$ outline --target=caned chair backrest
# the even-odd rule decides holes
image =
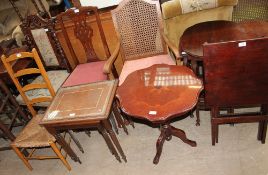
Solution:
[[[163,39],[161,35],[163,32],[163,28],[161,16],[160,6],[158,0],[122,0],[116,9],[111,11],[114,24],[118,37],[121,43],[121,54],[124,60],[130,60],[142,58],[167,53],[166,48]]]
[[[251,39],[247,40],[216,43],[206,43],[203,45],[204,53],[204,68],[205,102],[209,107],[229,107],[259,105],[268,105],[268,41],[268,37],[265,38]]]
[[[23,33],[24,33],[26,42],[30,49],[31,48],[36,48],[40,56],[45,67],[55,69],[66,69],[70,72],[70,65],[61,46],[55,33],[55,25],[53,21],[53,19],[44,19],[42,18],[38,15],[29,15],[24,19],[22,24],[20,25]]]
[[[90,62],[99,61],[103,59],[107,59],[110,57],[110,53],[105,36],[101,22],[97,7],[88,6],[88,7],[71,8],[66,11],[59,14],[56,18],[59,24],[72,59],[76,60],[76,63],[83,63]],[[100,56],[100,53],[96,50],[104,50],[104,54]],[[98,44],[96,41],[93,45],[94,40],[100,41]]]
[[[51,102],[54,96],[55,96],[55,92],[47,75],[46,71],[36,50],[37,49],[33,49],[32,52],[20,52],[13,54],[8,57],[4,56],[3,54],[1,58],[4,65],[7,71],[14,83],[16,87],[23,99],[31,113],[34,117],[36,114],[36,112],[34,108],[33,109],[33,104],[37,103],[46,102]],[[35,68],[28,68],[20,70],[15,70],[11,67],[14,62],[22,60],[23,59],[33,59],[37,67]],[[43,79],[43,81],[39,83],[31,83],[26,85],[22,85],[20,82],[20,78],[21,78],[26,75],[41,75]],[[35,90],[38,89],[44,89],[48,90],[51,96],[32,98],[30,99],[27,95],[27,91]]]

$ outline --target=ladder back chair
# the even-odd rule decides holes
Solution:
[[[170,46],[170,43],[167,39],[163,34],[163,27],[160,8],[159,2],[156,0],[124,0],[119,3],[117,8],[111,11],[114,24],[120,44],[120,53],[123,59],[124,64],[119,78],[119,87],[128,75],[133,72],[137,70],[146,68],[151,66],[155,64],[166,64],[175,65],[176,61],[167,53],[167,46]],[[172,50],[172,47],[168,48]]]
[[[39,125],[39,122],[42,118],[42,116],[37,114],[33,106],[34,104],[41,103],[46,104],[50,103],[55,95],[55,92],[49,80],[49,77],[46,72],[38,55],[37,51],[33,48],[32,52],[20,52],[13,54],[8,57],[4,55],[1,57],[2,61],[19,92],[26,104],[33,117],[23,130],[19,133],[16,139],[12,142],[11,146],[16,153],[30,170],[32,170],[32,168],[28,161],[31,159],[52,159],[59,158],[67,168],[68,170],[72,169],[68,163],[65,158],[61,153],[59,148],[56,145],[56,140],[53,136],[49,134],[47,130]],[[11,64],[15,61],[19,61],[21,59],[32,59],[36,62],[37,68],[29,68],[21,70],[15,71],[12,68]],[[50,147],[49,146],[53,149],[57,156],[36,156],[33,154],[36,148]],[[22,86],[19,81],[19,77],[30,74],[40,74],[32,83]],[[27,155],[22,154],[22,150],[33,148],[31,152]],[[36,94],[36,96],[30,96],[30,94]],[[39,91],[41,88],[42,92]],[[42,95],[47,94],[44,96]]]
[[[56,20],[59,25],[61,30],[70,55],[75,62],[76,66],[74,70],[63,85],[64,87],[106,80],[111,76],[111,78],[117,77],[117,73],[113,64],[114,63],[109,60],[113,60],[117,55],[111,55],[108,46],[102,26],[99,15],[97,7],[90,7],[86,7],[72,8],[58,15]]]
[[[250,40],[223,42],[219,43],[206,43],[203,45],[204,55],[204,66],[205,104],[212,109],[211,110],[212,145],[218,142],[219,125],[223,124],[236,123],[259,122],[258,140],[265,144],[268,115],[267,116],[268,98],[268,81],[267,83],[268,75],[268,37],[265,38],[249,39]],[[252,107],[255,106],[259,106],[261,111],[251,112],[239,112],[235,110],[233,113],[222,114],[219,112],[221,108],[234,108],[232,109],[247,107]]]

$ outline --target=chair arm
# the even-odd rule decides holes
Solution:
[[[166,35],[162,34],[164,35],[162,35],[164,40],[168,47],[173,53],[175,55],[176,59],[179,59],[180,57],[179,50],[174,44],[170,42],[168,38],[167,39]]]
[[[114,51],[111,56],[107,59],[103,69],[103,71],[106,75],[107,74],[111,73],[113,65],[119,53],[120,47],[120,43],[117,43],[116,47]]]

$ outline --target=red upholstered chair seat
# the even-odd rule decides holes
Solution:
[[[103,67],[106,61],[100,61],[96,62],[93,62],[82,64],[77,65],[77,66],[67,79],[63,84],[62,87],[72,86],[89,83],[107,80],[108,79],[107,75],[103,73]]]

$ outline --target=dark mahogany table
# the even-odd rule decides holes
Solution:
[[[268,36],[268,21],[252,21],[236,23],[231,21],[212,21],[208,22],[205,22],[197,24],[186,29],[181,38],[180,39],[180,53],[185,52],[187,56],[187,59],[191,61],[192,68],[196,73],[197,69],[197,62],[202,62],[203,58],[203,45],[205,42],[210,43],[214,43],[228,41],[235,41],[249,39],[258,38]]]
[[[69,87],[60,88],[46,112],[44,117],[41,122],[40,125],[44,126],[57,140],[72,159],[76,161],[80,162],[80,159],[66,142],[64,138],[60,134],[62,130],[71,129],[84,129],[92,127],[97,127],[100,132],[103,136],[112,154],[115,155],[116,159],[121,162],[121,160],[116,150],[117,149],[123,160],[126,162],[126,157],[113,130],[109,121],[109,115],[112,109],[112,105],[118,83],[118,80],[109,80],[111,81],[106,81],[75,86]]]
[[[184,142],[192,146],[196,146],[196,142],[188,139],[184,131],[176,128],[170,125],[170,120],[174,118],[180,117],[194,108],[197,102],[199,94],[203,88],[201,81],[197,78],[192,70],[184,66],[158,64],[145,69],[139,70],[132,73],[128,76],[121,86],[118,87],[116,95],[120,103],[120,106],[123,112],[129,116],[149,121],[155,124],[160,124],[161,132],[156,144],[157,152],[153,162],[157,164],[161,155],[163,144],[165,140],[170,140],[172,135],[178,137]]]

